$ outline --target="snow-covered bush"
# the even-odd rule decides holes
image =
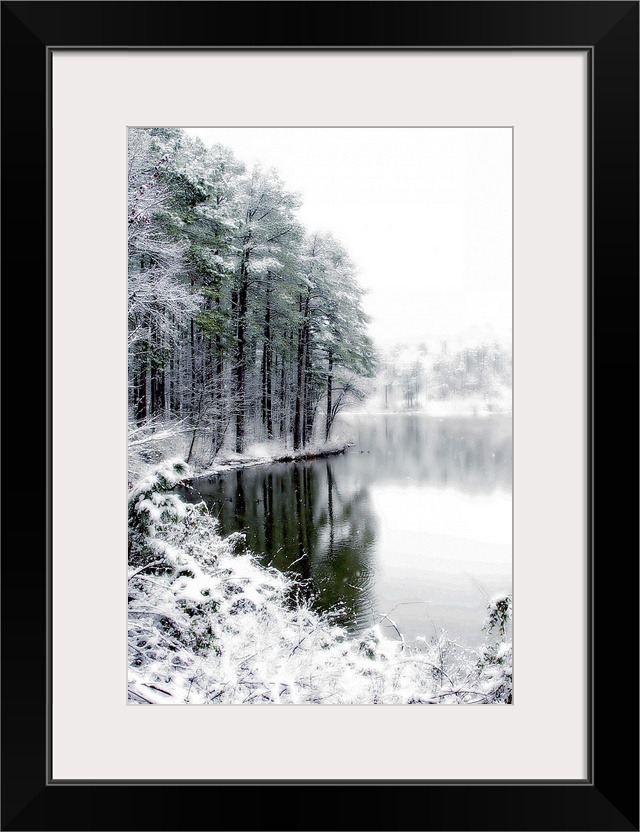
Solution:
[[[484,628],[487,632],[487,638],[478,665],[480,687],[487,697],[487,702],[512,704],[513,653],[511,628],[512,618],[512,595],[498,595],[491,599]]]
[[[293,578],[263,566],[242,548],[242,534],[221,538],[216,521],[203,505],[187,505],[169,490],[186,474],[186,465],[176,460],[163,464],[136,485],[129,496],[130,557],[129,590],[129,700],[136,703],[215,703],[438,704],[509,701],[491,674],[494,666],[504,667],[506,661],[492,642],[481,658],[483,665],[442,636],[431,643],[386,639],[377,625],[353,637],[327,614],[320,615],[299,598]],[[502,622],[500,602],[490,614]]]
[[[162,530],[187,517],[190,508],[175,495],[167,492],[182,480],[188,472],[186,464],[179,459],[166,461],[155,467],[150,474],[139,481],[129,493],[128,510],[129,560],[137,563],[150,555],[161,554],[167,543],[159,536]]]

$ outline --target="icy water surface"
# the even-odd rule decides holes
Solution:
[[[340,623],[357,632],[387,614],[406,639],[422,636],[429,640],[442,626],[455,638],[471,646],[481,642],[487,596],[511,590],[512,567],[511,470],[511,418],[507,416],[433,418],[418,414],[345,417],[337,430],[355,443],[345,454],[301,463],[279,463],[229,471],[208,480],[197,480],[188,496],[192,500],[204,499],[221,522],[221,533],[245,532],[249,548],[262,556],[263,563],[308,579],[308,590],[320,610],[341,608]],[[389,635],[397,637],[396,629],[382,618]]]

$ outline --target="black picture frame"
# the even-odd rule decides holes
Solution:
[[[10,447],[5,443],[5,483],[8,494],[2,567],[2,830],[333,829],[370,830],[638,830],[638,584],[637,491],[623,471],[636,470],[638,413],[638,2],[239,2],[82,2],[2,2],[3,201],[5,344],[3,363]],[[589,585],[589,769],[586,781],[491,781],[413,781],[282,781],[214,783],[203,781],[60,782],[49,779],[50,646],[48,565],[51,552],[51,385],[49,173],[50,59],[52,48],[93,49],[132,48],[324,48],[585,49],[590,59],[590,212],[588,401]],[[42,496],[45,460],[47,496],[36,501],[41,533],[35,534],[33,491]],[[20,308],[30,333],[12,328]],[[544,690],[543,696],[572,696],[571,690]],[[509,737],[500,737],[499,747],[509,754]]]

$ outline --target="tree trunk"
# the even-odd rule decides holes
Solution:
[[[146,397],[146,367],[144,361],[141,360],[136,371],[134,372],[133,393],[134,414],[136,422],[139,426],[143,424],[146,418],[146,410],[147,406]]]
[[[224,410],[223,393],[223,383],[224,361],[222,342],[222,338],[218,327],[215,338],[215,353],[216,357],[215,366],[214,393],[215,406],[214,407],[214,429],[212,432],[212,448],[215,456],[220,446],[221,437],[223,430],[223,414]],[[219,313],[221,303],[219,293],[215,301]]]
[[[299,331],[297,357],[297,377],[295,407],[294,424],[294,450],[297,450],[304,446],[305,402],[305,383],[306,379],[305,370],[305,366],[308,332],[308,324],[309,292],[307,294],[301,325]],[[301,298],[300,305],[301,312],[303,308]]]
[[[195,365],[196,361],[195,354],[195,324],[193,319],[190,320],[190,365],[191,377],[190,396],[189,411],[192,416],[195,409],[196,383],[196,370]]]
[[[279,432],[280,438],[284,437],[287,429],[287,405],[286,372],[284,354],[281,359],[280,378],[280,419]],[[285,341],[287,336],[285,331],[284,337]]]
[[[267,284],[265,318],[263,336],[262,369],[262,418],[268,439],[273,439],[272,393],[272,358],[271,335],[271,327],[270,286]]]
[[[309,326],[307,326],[307,334],[305,354],[304,385],[304,409],[303,438],[303,447],[304,449],[312,438],[313,431],[314,409],[314,404],[311,397],[312,392],[311,381],[312,372],[311,371],[311,360],[310,335]]]
[[[325,442],[328,442],[330,432],[332,423],[332,387],[333,365],[333,355],[332,351],[329,351],[328,358],[327,389],[326,421],[325,428]]]
[[[235,393],[235,422],[236,428],[235,447],[236,453],[243,453],[245,441],[245,363],[246,333],[246,321],[248,298],[248,267],[249,253],[244,253],[240,270],[239,286],[237,293],[237,303],[238,311],[236,336]]]

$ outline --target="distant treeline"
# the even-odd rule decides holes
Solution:
[[[451,351],[444,342],[437,352],[430,351],[425,344],[414,347],[399,345],[389,351],[380,363],[383,404],[390,408],[396,407],[413,410],[425,405],[428,401],[475,397],[489,401],[512,389],[512,350],[497,343],[483,343],[476,347]]]

